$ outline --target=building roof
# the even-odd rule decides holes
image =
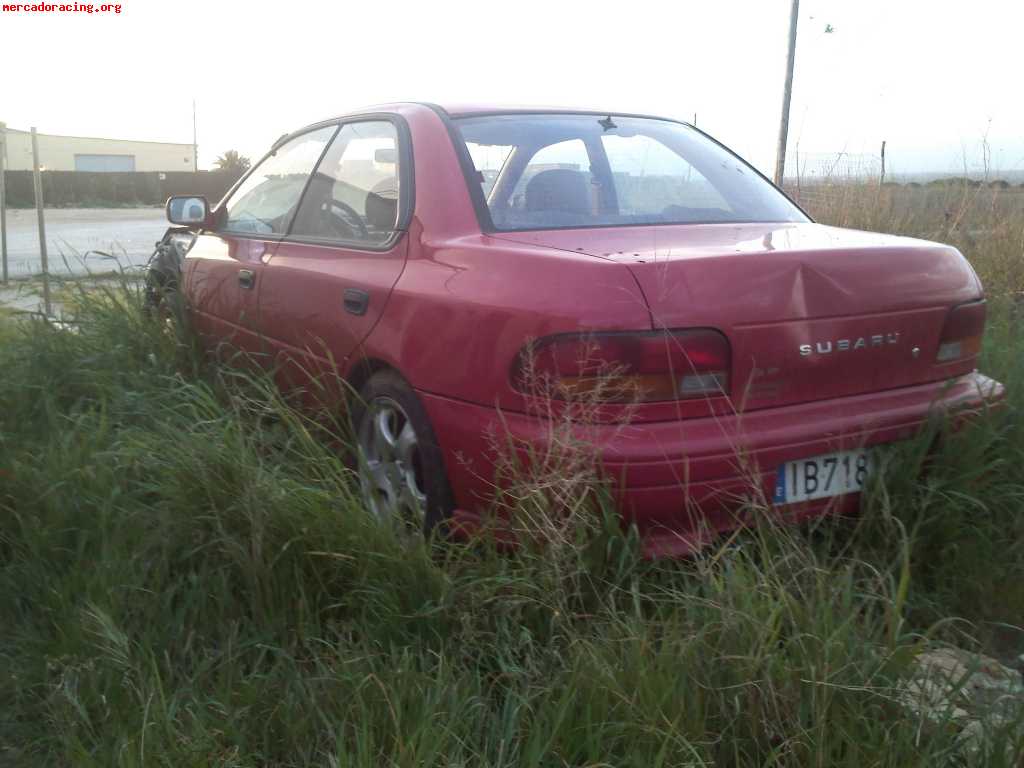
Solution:
[[[103,137],[70,135],[45,133],[37,131],[37,136],[45,136],[50,138],[65,139],[74,139],[94,141],[115,142],[123,142],[153,144],[175,146],[184,146],[191,147],[193,142],[169,142],[135,139],[130,139]],[[6,133],[30,134],[30,130],[17,129],[6,126]]]

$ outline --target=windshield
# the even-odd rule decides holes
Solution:
[[[455,121],[477,173],[469,182],[479,185],[493,228],[502,231],[624,225],[808,221],[802,212],[775,188],[735,155],[686,125],[659,119],[576,114],[518,114],[459,118]]]

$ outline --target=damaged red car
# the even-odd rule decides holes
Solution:
[[[428,530],[445,521],[472,530],[493,506],[497,436],[544,451],[553,420],[588,402],[581,430],[592,447],[625,524],[636,525],[649,555],[683,554],[738,523],[736,511],[752,498],[796,517],[856,507],[877,446],[908,438],[935,412],[981,408],[1003,397],[1003,387],[975,370],[987,313],[982,286],[966,258],[949,245],[818,225],[747,163],[694,127],[673,120],[629,114],[403,103],[372,108],[312,125],[286,136],[213,208],[201,196],[169,199],[169,220],[190,230],[181,270],[181,293],[202,337],[262,356],[290,387],[312,387],[314,377],[338,373],[359,396],[354,415],[362,489],[372,512]]]

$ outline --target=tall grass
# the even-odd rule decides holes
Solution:
[[[1024,755],[1024,746],[1010,730],[995,731],[972,758],[951,719],[925,717],[906,708],[899,693],[918,651],[947,641],[1009,658],[1024,650],[1023,441],[1017,419],[1023,350],[1009,312],[996,300],[982,367],[1011,387],[1011,406],[943,439],[932,453],[930,435],[894,448],[860,519],[778,529],[767,522],[689,561],[647,562],[595,492],[583,533],[552,556],[541,546],[502,552],[486,546],[408,544],[362,510],[348,466],[316,423],[289,408],[266,379],[206,363],[183,333],[145,318],[137,290],[125,285],[80,298],[76,333],[33,321],[3,326],[0,383],[0,763],[96,765],[577,766],[852,766],[1015,765]],[[537,514],[536,493],[508,495],[526,519]]]
[[[955,246],[971,260],[990,296],[997,297],[1024,293],[1024,189],[959,183],[941,185],[909,186],[854,183],[841,181],[823,183],[791,191],[816,220],[837,226],[906,235],[943,242]]]

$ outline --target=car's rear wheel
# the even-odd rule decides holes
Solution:
[[[373,375],[361,389],[358,403],[353,412],[361,493],[369,511],[381,521],[392,525],[407,534],[428,536],[449,517],[454,505],[440,449],[424,408],[410,386],[394,371],[382,371]]]

